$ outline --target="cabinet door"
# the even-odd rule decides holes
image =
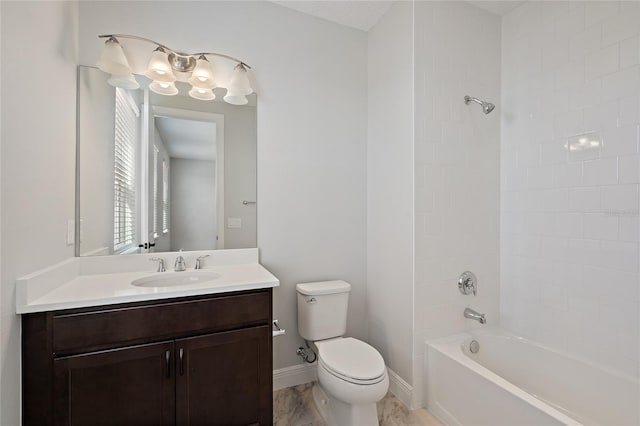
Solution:
[[[56,425],[155,425],[170,425],[175,423],[175,395],[174,342],[169,342],[159,343],[65,357],[54,360],[54,416]]]
[[[270,327],[262,326],[247,329],[176,340],[176,415],[177,425],[272,425],[272,378],[271,333]]]

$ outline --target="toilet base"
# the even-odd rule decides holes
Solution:
[[[313,386],[312,391],[313,399],[316,407],[325,423],[329,426],[345,426],[378,425],[376,403],[353,405],[345,403],[331,396],[316,382]]]
[[[329,416],[328,409],[329,401],[328,397],[325,392],[317,382],[313,384],[312,391],[313,400],[316,408],[325,424],[329,425]]]

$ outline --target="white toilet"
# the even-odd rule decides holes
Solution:
[[[351,287],[346,281],[326,281],[297,284],[298,327],[299,333],[306,341],[313,342],[317,348],[318,382],[313,388],[314,403],[329,426],[345,426],[378,425],[376,403],[383,398],[389,388],[389,380],[384,360],[376,349],[364,342],[350,337],[342,337],[346,330],[346,326],[349,294]]]

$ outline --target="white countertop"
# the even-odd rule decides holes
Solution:
[[[68,261],[18,280],[16,293],[17,299],[16,312],[20,314],[134,302],[241,291],[275,287],[279,285],[279,280],[257,262],[257,249],[254,263],[214,264],[204,267],[201,271],[212,271],[221,275],[216,279],[193,284],[165,287],[141,287],[130,284],[136,279],[158,275],[180,274],[182,272],[149,272],[146,264],[147,271],[131,271],[111,273],[85,273],[95,271],[95,268],[88,268],[76,263],[82,262],[82,258]],[[192,267],[186,270],[193,272]],[[247,260],[246,253],[243,260]]]

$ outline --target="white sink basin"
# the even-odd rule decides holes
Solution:
[[[132,285],[142,287],[167,287],[182,286],[196,284],[214,280],[220,277],[220,274],[212,271],[200,271],[168,272],[162,273],[155,275],[138,279],[131,282]]]

